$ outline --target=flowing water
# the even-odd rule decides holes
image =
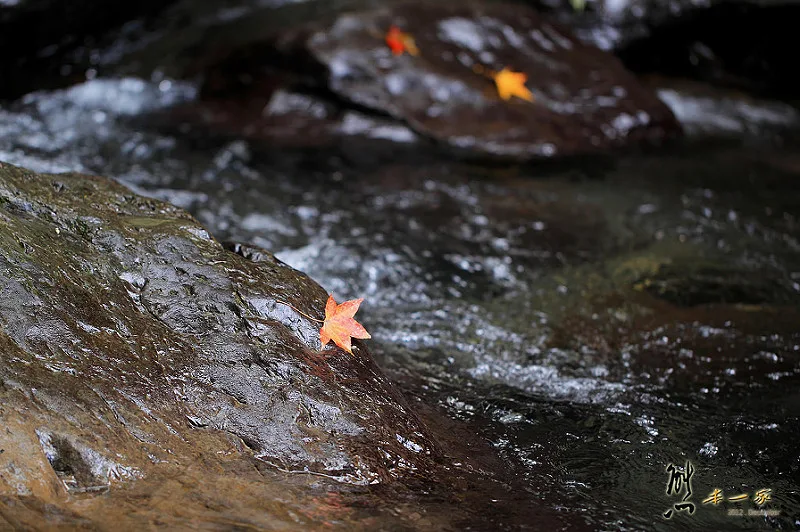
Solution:
[[[476,528],[576,527],[600,530],[800,528],[799,458],[800,414],[800,146],[790,133],[721,141],[693,140],[657,151],[533,165],[485,165],[380,149],[354,137],[335,150],[273,150],[235,138],[216,139],[195,131],[169,133],[151,125],[150,114],[197,97],[193,84],[159,78],[98,78],[68,89],[33,94],[0,108],[0,160],[42,171],[77,171],[112,176],[136,191],[187,208],[219,239],[248,242],[272,250],[281,260],[308,273],[339,299],[366,298],[359,316],[374,338],[369,345],[381,365],[409,396],[440,439],[460,454],[485,454],[462,505],[426,498],[423,487],[409,494],[424,529],[468,503]],[[693,514],[678,510],[670,521],[661,516],[683,497],[667,493],[668,464],[682,465],[691,461]],[[746,502],[702,503],[718,487],[726,497],[749,494]],[[368,494],[348,498],[355,512],[369,513]],[[772,500],[758,507],[752,497],[760,489],[770,489]],[[750,108],[749,123],[765,112]],[[186,523],[206,522],[195,514]]]

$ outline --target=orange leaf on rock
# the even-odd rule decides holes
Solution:
[[[346,301],[338,305],[330,294],[325,309],[325,319],[320,330],[320,341],[323,348],[332,340],[340,347],[352,355],[351,338],[368,339],[372,337],[359,322],[355,321],[354,316],[364,298]]]
[[[386,34],[385,39],[386,44],[391,50],[394,55],[400,55],[404,52],[408,52],[410,55],[414,56],[418,55],[419,51],[415,43],[414,39],[411,35],[400,30],[398,26],[392,25]]]
[[[527,78],[527,74],[512,71],[507,68],[503,68],[500,72],[493,73],[492,76],[496,85],[498,94],[502,100],[509,100],[513,95],[526,101],[533,102],[533,95],[525,85]]]

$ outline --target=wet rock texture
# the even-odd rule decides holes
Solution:
[[[218,243],[190,216],[176,207],[138,196],[107,179],[75,175],[41,175],[0,163],[0,436],[0,500],[24,495],[56,504],[66,493],[94,493],[107,490],[118,480],[144,478],[165,464],[210,464],[234,454],[268,470],[312,472],[352,484],[368,484],[425,471],[436,457],[435,447],[401,395],[375,365],[365,345],[357,340],[354,358],[333,346],[319,352],[318,325],[277,301],[286,302],[314,317],[321,314],[327,294],[319,285],[262,250]]]
[[[673,115],[651,90],[642,86],[612,55],[578,41],[568,30],[521,5],[469,4],[456,7],[414,3],[368,11],[342,14],[327,24],[315,24],[288,31],[275,39],[243,48],[206,73],[205,96],[263,97],[276,78],[289,79],[276,71],[295,71],[295,84],[327,93],[345,106],[395,118],[420,134],[457,149],[479,154],[525,159],[601,151],[643,142],[658,142],[680,132]],[[475,71],[499,71],[504,67],[526,73],[536,102],[530,103],[516,98],[500,100],[490,77]],[[421,54],[393,56],[382,36],[393,23],[413,35]]]

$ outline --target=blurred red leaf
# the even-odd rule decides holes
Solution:
[[[418,55],[419,51],[415,43],[414,39],[411,35],[400,30],[400,28],[394,25],[391,25],[385,36],[386,45],[392,50],[393,55],[400,55],[406,52],[413,56]]]

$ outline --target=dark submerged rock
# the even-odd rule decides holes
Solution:
[[[278,37],[243,48],[206,72],[205,98],[264,98],[278,79],[327,93],[346,106],[392,117],[409,125],[414,131],[453,147],[474,153],[523,159],[601,151],[642,142],[661,141],[678,133],[680,129],[670,111],[651,90],[642,86],[612,55],[581,43],[566,29],[523,6],[477,3],[454,7],[416,3],[340,15],[328,24],[313,23],[284,33]],[[491,79],[472,70],[477,64],[495,72],[505,67],[528,74],[528,85],[537,100],[533,104],[515,98],[505,102],[498,97]],[[391,24],[397,24],[413,35],[420,50],[420,56],[393,56],[382,37]]]
[[[583,9],[576,9],[568,2],[557,0],[522,0],[546,12],[573,30],[582,41],[616,53],[627,67],[638,73],[656,73],[706,81],[722,86],[733,87],[768,96],[792,99],[797,92],[795,76],[796,21],[800,15],[800,5],[793,1],[776,0],[587,0]]]
[[[104,2],[93,0],[78,0],[66,2],[50,0],[21,0],[17,2],[0,3],[0,99],[13,99],[31,91],[70,85],[85,80],[85,72],[94,62],[92,55],[104,47],[100,45],[122,25],[136,19],[139,23],[155,17],[176,0],[149,0],[116,4],[112,9]]]
[[[634,42],[646,40],[663,28],[716,9],[740,8],[767,9],[784,7],[792,4],[792,0],[613,0],[586,0],[581,7],[575,7],[572,2],[562,2],[558,0],[518,0],[550,15],[572,28],[581,40],[607,50],[622,50]],[[712,33],[722,28],[708,28]]]
[[[59,479],[74,493],[106,491],[114,480],[147,477],[162,463],[181,461],[211,463],[232,453],[254,458],[266,469],[316,473],[349,483],[368,484],[417,473],[424,474],[437,457],[436,447],[415,414],[373,361],[365,345],[357,340],[354,358],[335,347],[319,353],[318,325],[277,301],[285,301],[310,315],[322,317],[326,292],[305,275],[281,263],[266,251],[239,245],[221,246],[184,210],[137,195],[107,179],[73,174],[41,175],[0,163],[0,420],[0,496],[34,496],[49,502],[62,489]]]
[[[800,110],[788,103],[776,100],[755,97],[745,92],[682,79],[679,80],[653,76],[648,81],[652,86],[657,87],[660,98],[668,104],[683,127],[686,137],[705,138],[713,137],[735,139],[745,142],[756,140],[763,143],[773,139],[778,141],[795,137],[800,125]]]
[[[794,99],[800,88],[796,74],[797,21],[800,17],[800,5],[780,2],[738,2],[722,1],[703,8],[694,8],[662,24],[654,25],[645,38],[633,40],[619,50],[619,55],[628,67],[638,72],[656,73],[700,80],[720,86],[731,87],[770,97]]]
[[[582,41],[600,47],[601,49],[614,51],[622,49],[633,42],[649,38],[652,32],[663,26],[668,25],[691,13],[702,10],[719,0],[586,0],[581,8],[574,7],[573,2],[564,2],[557,0],[520,0],[550,15],[571,28]]]
[[[713,263],[681,264],[662,264],[654,275],[642,278],[635,287],[678,306],[692,307],[700,305],[723,304],[733,305],[738,304],[744,305],[775,304],[791,305],[796,299],[796,294],[789,281],[766,271],[756,278],[750,272],[726,265]]]

